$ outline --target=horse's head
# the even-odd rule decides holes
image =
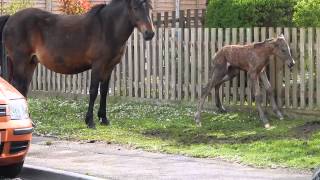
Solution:
[[[277,38],[273,40],[274,47],[274,54],[280,58],[281,59],[285,61],[289,68],[292,68],[295,64],[295,62],[293,58],[292,57],[289,45],[288,44],[283,35],[284,34],[282,34],[277,37]]]
[[[131,19],[131,23],[136,27],[137,27],[140,32],[142,33],[145,40],[151,40],[154,36],[154,28],[153,23],[151,17],[151,9],[150,0],[126,0],[128,4],[129,8],[129,14]]]

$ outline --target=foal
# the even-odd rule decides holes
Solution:
[[[271,86],[264,68],[269,64],[269,56],[274,55],[285,61],[290,69],[294,66],[295,62],[291,55],[289,47],[283,35],[282,34],[274,39],[265,40],[264,42],[260,42],[247,45],[231,45],[225,46],[219,51],[218,51],[210,65],[209,82],[205,88],[201,97],[198,103],[197,111],[195,115],[195,120],[198,125],[201,126],[200,113],[206,98],[214,86],[215,92],[216,105],[220,112],[227,112],[221,103],[219,95],[219,87],[225,82],[232,79],[234,77],[239,74],[239,70],[243,70],[247,72],[254,85],[256,105],[261,120],[264,124],[265,128],[269,128],[270,124],[263,111],[261,105],[262,98],[260,90],[259,77],[260,77],[270,97],[273,110],[281,120],[283,116],[278,107],[275,101],[272,87]]]

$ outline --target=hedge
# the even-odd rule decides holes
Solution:
[[[278,26],[294,26],[292,19],[294,10],[294,6],[296,5],[298,0],[210,0],[208,5],[206,19],[206,25],[209,27],[246,27],[259,26],[263,27]]]
[[[296,26],[309,27],[320,27],[320,0],[299,0],[299,1],[295,7],[294,9],[295,13],[294,12],[293,20]]]

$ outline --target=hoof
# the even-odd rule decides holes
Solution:
[[[276,115],[277,115],[280,120],[284,120],[284,117],[282,113],[278,110],[273,110]]]
[[[200,118],[200,113],[198,112],[196,112],[194,117],[194,121],[196,122],[197,126],[198,126],[199,123],[201,126]]]
[[[96,129],[96,128],[95,124],[89,124],[88,123],[87,128],[92,129]]]
[[[220,110],[219,108],[217,112],[223,114],[228,112],[225,108],[221,108]]]
[[[196,125],[196,126],[200,128],[202,125],[202,123],[201,122],[197,122]]]
[[[263,126],[267,129],[271,128],[270,124],[268,123]]]
[[[108,121],[107,118],[101,118],[100,121],[100,125],[106,126],[110,125],[109,119]]]

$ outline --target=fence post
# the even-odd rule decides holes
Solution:
[[[237,99],[238,95],[238,77],[240,76],[237,76],[233,78],[232,83],[232,87],[233,87],[232,91],[233,101],[232,99],[233,105],[235,105],[237,104],[238,97]],[[232,41],[231,39],[232,43],[233,44],[237,44],[238,40],[238,35],[237,28],[232,28]]]
[[[291,89],[290,76],[291,74],[289,69],[287,65],[285,63],[284,67],[285,65],[285,107],[288,108],[290,107],[290,87]],[[287,42],[289,45],[290,46],[291,39],[290,36],[291,38],[289,31],[289,29],[287,28],[285,28],[284,31],[285,38]]]
[[[314,41],[313,32],[313,28],[308,28],[308,63],[309,74],[308,91],[308,105],[309,109],[313,109],[314,97],[314,64],[315,64],[314,60],[313,47]]]
[[[300,47],[299,45],[300,52],[300,107],[303,108],[305,107],[305,30],[304,28],[300,28]]]
[[[316,66],[317,64],[316,73],[317,74],[316,81],[316,91],[317,103],[317,107],[320,108],[320,28],[316,28],[316,36],[315,34],[316,38]]]
[[[293,108],[298,108],[298,96],[297,98],[298,92],[298,64],[296,64],[293,68],[293,80],[292,97],[293,98],[292,100]],[[293,55],[297,58],[297,44],[298,39],[297,32],[297,28],[292,28],[292,49]],[[295,58],[296,62],[297,62],[297,59],[296,59]]]
[[[210,32],[211,36],[210,41],[211,53],[210,55],[213,60],[214,55],[215,57],[216,51],[216,44],[217,40],[216,42],[217,36],[216,38],[217,34],[216,36],[217,32],[217,29],[216,28],[212,28],[211,30],[211,34]],[[217,104],[215,102],[216,99],[215,98],[215,88],[213,88],[211,92],[211,94],[213,105]],[[210,67],[210,64],[213,62],[210,62],[209,65]]]
[[[245,101],[245,73],[244,71],[240,71],[240,105],[244,105]],[[240,44],[244,44],[244,28],[240,28],[239,31],[239,40]]]
[[[52,10],[52,0],[46,0],[46,10],[51,12]]]

